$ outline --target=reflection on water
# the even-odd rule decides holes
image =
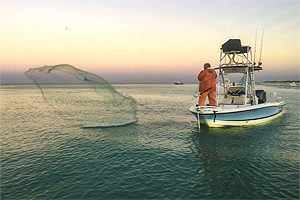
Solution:
[[[205,180],[211,187],[214,198],[247,198],[261,199],[273,197],[282,198],[297,198],[299,194],[297,189],[299,177],[297,172],[299,160],[299,146],[285,147],[282,146],[284,134],[284,125],[287,118],[280,118],[264,126],[247,127],[216,128],[214,129],[203,127],[200,132],[196,130],[193,133],[192,139],[194,146],[193,151],[201,161],[202,167],[198,172],[204,174]],[[284,187],[288,181],[291,188]],[[285,156],[283,151],[289,151],[288,152]],[[288,142],[292,142],[292,137]]]

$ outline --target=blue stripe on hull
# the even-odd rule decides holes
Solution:
[[[216,114],[209,114],[201,115],[200,113],[200,119],[220,120],[225,121],[240,121],[253,120],[260,119],[272,116],[277,114],[281,112],[283,106],[268,106],[270,107],[265,107],[257,109],[244,111],[229,113],[220,113],[216,112]]]

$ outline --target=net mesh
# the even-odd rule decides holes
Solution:
[[[44,99],[54,110],[58,116],[74,124],[86,127],[105,127],[126,125],[127,124],[137,122],[137,103],[135,99],[129,96],[119,93],[114,87],[101,77],[95,74],[85,71],[79,69],[67,64],[60,64],[62,65],[46,66],[30,69],[24,74],[35,83],[40,90]]]

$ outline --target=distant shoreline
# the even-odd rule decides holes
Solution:
[[[299,79],[298,81],[266,81],[262,83],[291,83],[295,82],[296,83],[300,83]]]
[[[170,84],[175,85],[174,82],[165,82],[149,83],[116,83],[112,82],[114,83],[108,83],[112,85],[119,84]],[[34,83],[0,83],[0,86],[13,85],[37,85]],[[44,85],[82,85],[82,83],[77,83],[79,84],[73,83],[69,84],[63,83],[55,83],[57,84],[52,83],[50,84],[41,84]],[[186,84],[200,84],[197,82],[186,82],[188,83],[183,83]],[[99,84],[101,84],[100,82]]]
[[[272,83],[278,84],[281,83],[291,83],[295,82],[296,83],[300,83],[300,80],[296,81],[271,81],[257,82],[257,84]],[[121,83],[113,82],[108,84],[174,84],[174,82],[165,82],[149,83]],[[11,85],[35,85],[35,83],[0,83],[0,86]],[[186,84],[199,84],[199,82],[185,82],[187,83],[183,83]],[[56,84],[59,85],[78,85],[76,84]],[[47,83],[46,85],[48,85]]]

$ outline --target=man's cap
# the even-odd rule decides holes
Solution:
[[[205,63],[204,65],[204,69],[207,69],[211,67],[209,63]]]

